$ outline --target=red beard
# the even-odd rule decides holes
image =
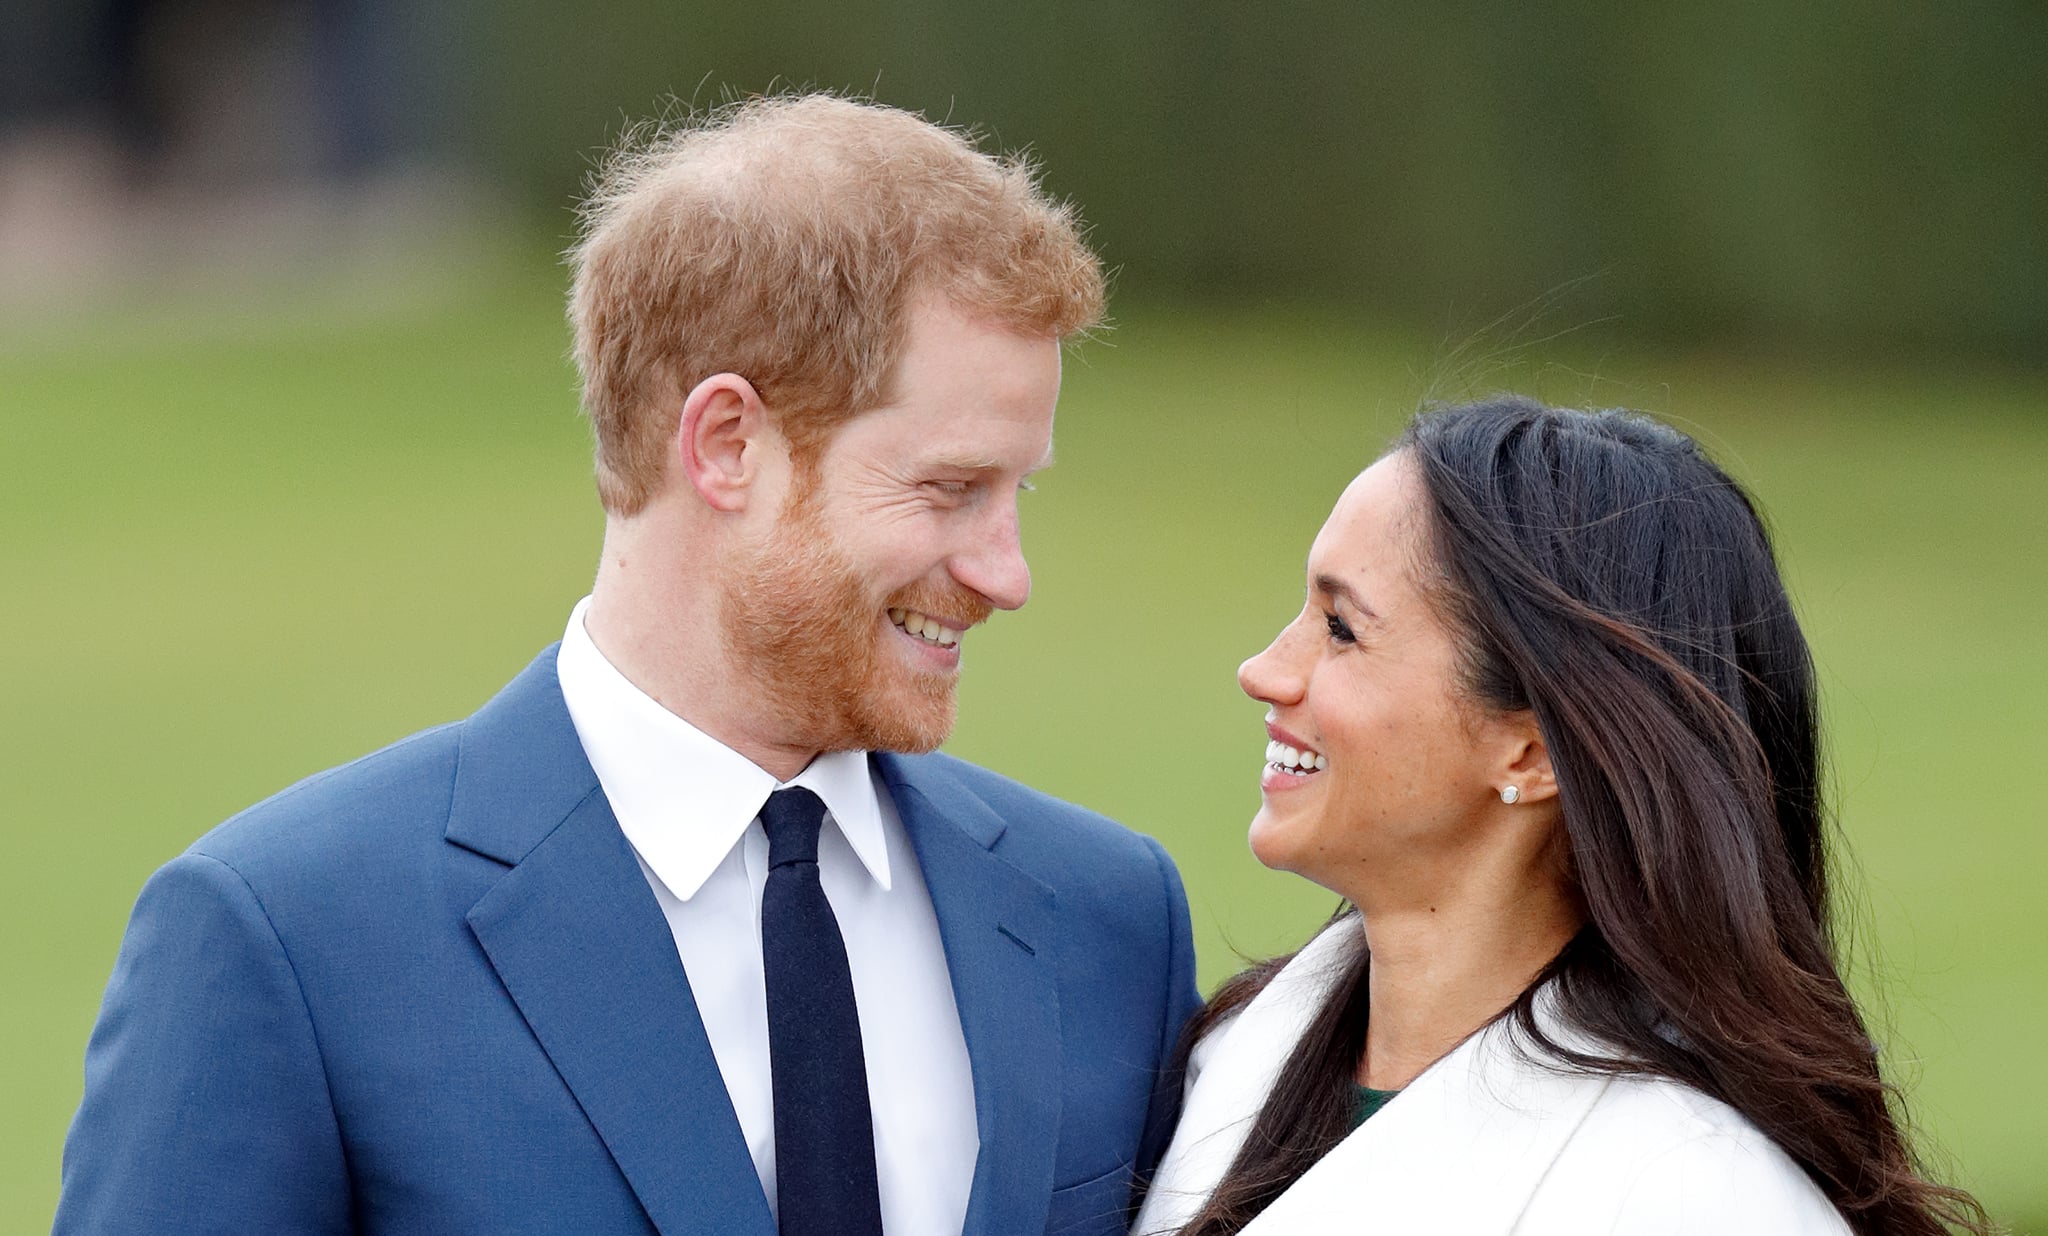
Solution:
[[[887,608],[912,609],[971,627],[985,620],[993,610],[984,597],[964,588],[921,583],[887,596],[874,596],[846,554],[835,544],[812,494],[797,494],[768,544],[733,561],[720,613],[724,649],[742,676],[763,685],[763,706],[786,743],[823,752],[845,750],[931,751],[948,737],[956,719],[956,672],[915,667],[885,645],[897,636],[888,629]]]

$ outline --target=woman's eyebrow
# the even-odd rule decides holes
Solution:
[[[1379,615],[1359,594],[1353,587],[1337,576],[1327,573],[1318,573],[1314,578],[1314,587],[1320,592],[1343,599],[1368,619],[1377,620]]]

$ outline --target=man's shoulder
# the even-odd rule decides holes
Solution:
[[[944,752],[925,754],[891,754],[886,757],[913,780],[946,780],[956,784],[991,804],[1047,811],[1059,816],[1087,820],[1098,826],[1122,827],[1104,815],[1056,797],[996,771]]]
[[[331,882],[370,868],[411,865],[443,843],[463,792],[470,817],[513,816],[526,807],[544,809],[568,789],[580,796],[592,779],[555,684],[554,646],[547,648],[478,711],[465,719],[425,729],[362,757],[315,774],[242,811],[197,840],[188,851],[220,861],[250,877],[259,872],[306,873]]]
[[[458,762],[462,722],[452,722],[416,733],[377,751],[310,776],[241,811],[196,840],[188,851],[220,861],[249,877],[261,873],[322,869],[335,873],[370,854],[393,852],[395,842],[428,833],[437,841],[446,823]]]
[[[1163,871],[1174,880],[1171,863],[1157,841],[1098,812],[1064,800],[999,773],[951,755],[935,754],[887,757],[903,778],[916,788],[940,786],[973,799],[1001,819],[1004,826],[996,852],[1044,879],[1065,872],[1093,873],[1097,879],[1112,873],[1144,875],[1156,882]]]

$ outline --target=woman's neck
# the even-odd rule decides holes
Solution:
[[[1361,901],[1371,961],[1368,977],[1369,1010],[1366,1048],[1358,1076],[1360,1083],[1380,1090],[1398,1090],[1508,1007],[1577,932],[1585,919],[1579,903],[1562,889],[1543,881],[1541,885],[1509,891],[1496,887],[1447,890],[1434,901],[1405,899],[1389,907]]]

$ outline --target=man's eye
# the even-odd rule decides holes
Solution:
[[[1326,611],[1325,615],[1328,634],[1333,641],[1342,644],[1350,644],[1355,642],[1355,635],[1346,623],[1333,612]]]
[[[926,488],[938,493],[952,497],[958,497],[965,496],[970,490],[972,483],[967,481],[951,480],[932,480],[924,483]]]

